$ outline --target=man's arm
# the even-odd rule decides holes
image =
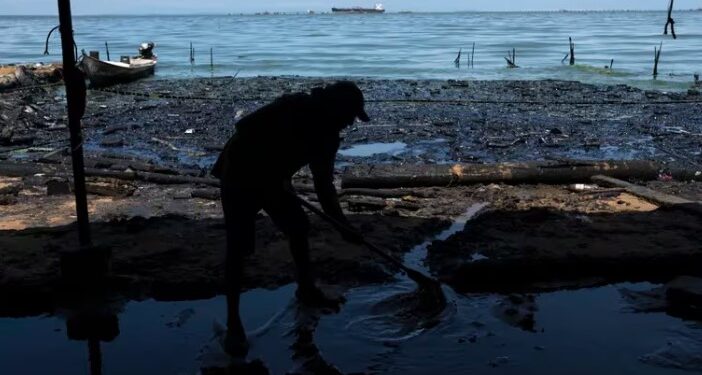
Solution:
[[[313,175],[314,186],[319,201],[324,212],[346,225],[348,222],[340,206],[337,193],[333,182],[334,160],[334,156],[327,155],[310,163],[310,169]]]

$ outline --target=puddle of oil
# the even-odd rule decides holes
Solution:
[[[604,373],[631,374],[681,374],[687,372],[644,364],[638,358],[658,350],[679,335],[701,337],[702,331],[662,313],[640,314],[624,312],[618,285],[584,290],[547,293],[537,296],[536,332],[526,332],[505,324],[490,313],[501,297],[494,295],[457,295],[446,289],[455,310],[437,326],[402,340],[380,340],[355,330],[351,322],[368,313],[378,299],[404,291],[415,286],[400,283],[354,289],[347,294],[348,301],[339,314],[322,316],[314,336],[322,357],[345,373],[370,371],[385,374],[424,374],[431,370],[445,373],[546,374],[581,374]],[[224,320],[225,300],[221,297],[208,300],[179,302],[130,302],[120,316],[120,335],[111,343],[102,343],[104,374],[197,374],[202,346],[211,341],[213,320]],[[53,317],[15,319],[0,319],[0,374],[88,374],[87,343],[67,340],[63,320]],[[295,341],[290,332],[298,318],[291,306],[294,285],[272,291],[252,291],[244,296],[242,306],[246,327],[259,333],[251,335],[252,347],[250,357],[263,360],[272,374],[283,374],[294,367],[290,345]],[[193,314],[181,326],[169,324],[192,308]],[[625,285],[629,288],[643,288],[649,285]]]
[[[386,154],[395,155],[404,151],[407,146],[404,142],[393,142],[391,143],[372,143],[355,145],[346,149],[339,150],[339,155],[350,157],[367,157],[379,154]]]
[[[412,318],[395,319],[392,311],[386,311],[382,319],[361,320],[379,314],[374,308],[381,301],[395,295],[413,290],[417,285],[402,276],[397,282],[356,288],[346,292],[347,302],[337,315],[317,315],[313,337],[321,358],[344,373],[411,374],[441,373],[538,374],[683,374],[689,372],[645,364],[640,359],[665,347],[670,341],[680,337],[702,340],[702,328],[661,313],[640,314],[629,312],[618,288],[649,289],[651,284],[612,285],[599,288],[543,293],[536,296],[535,331],[524,331],[506,323],[494,314],[494,308],[505,297],[493,294],[460,295],[444,287],[450,305],[437,325],[426,329],[412,325]],[[224,322],[225,310],[224,297],[207,300],[178,302],[130,302],[119,316],[120,334],[114,341],[102,344],[104,374],[197,374],[203,347],[212,343],[214,321]],[[0,319],[0,374],[88,374],[87,343],[67,340],[63,319],[47,316],[38,318]],[[251,343],[250,359],[262,359],[272,374],[284,374],[301,365],[292,359],[296,328],[311,318],[301,313],[294,302],[294,284],[275,290],[253,290],[242,296],[242,315]],[[435,238],[446,238],[461,229],[486,206],[477,203]],[[405,257],[408,264],[421,268],[428,241],[414,249]]]

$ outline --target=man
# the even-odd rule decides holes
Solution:
[[[297,270],[297,297],[300,302],[312,306],[338,308],[339,300],[327,296],[316,286],[309,257],[308,231],[309,222],[292,189],[292,175],[307,164],[310,168],[319,202],[326,213],[343,223],[349,224],[339,204],[333,181],[334,162],[340,143],[339,131],[354,123],[356,117],[365,122],[370,121],[364,109],[364,99],[361,91],[353,82],[341,81],[322,88],[314,88],[310,94],[300,93],[283,96],[243,118],[236,125],[236,131],[224,148],[213,168],[212,174],[221,180],[221,195],[227,235],[227,248],[226,261],[228,333],[224,345],[229,353],[236,356],[245,355],[248,349],[245,332],[239,316],[239,297],[244,257],[254,251],[256,215],[262,208],[288,237],[291,251]],[[358,242],[361,235],[347,235],[346,240]]]

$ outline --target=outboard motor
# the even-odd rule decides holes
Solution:
[[[154,44],[153,42],[144,42],[146,43],[141,43],[141,44],[139,48],[139,55],[141,58],[148,59],[153,59],[154,57],[153,49],[155,45]]]

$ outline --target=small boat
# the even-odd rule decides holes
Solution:
[[[117,83],[123,83],[146,77],[154,74],[155,68],[157,61],[157,56],[153,53],[154,43],[142,43],[139,49],[139,55],[134,57],[122,56],[119,61],[99,60],[99,53],[92,51],[89,55],[82,51],[82,56],[78,63],[79,67],[90,81],[91,86],[105,86]]]
[[[384,13],[385,11],[382,4],[376,4],[374,8],[363,8],[359,7],[347,8],[337,8],[333,7],[332,10],[333,13]]]

